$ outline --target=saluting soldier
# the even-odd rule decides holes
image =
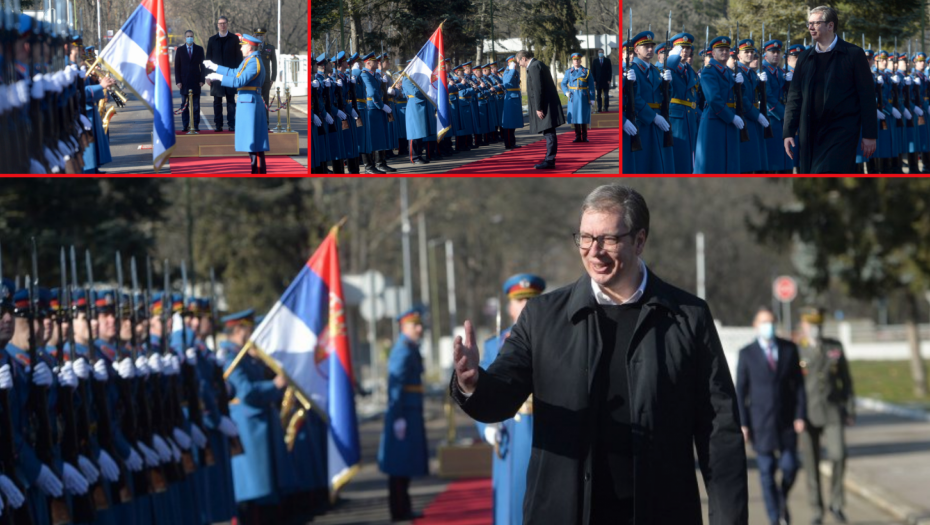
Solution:
[[[671,71],[661,72],[649,62],[653,56],[655,44],[653,40],[654,34],[649,31],[643,31],[633,38],[634,53],[633,64],[637,82],[635,102],[637,117],[636,125],[639,131],[643,147],[641,151],[632,153],[636,163],[636,173],[675,173],[673,148],[663,148],[663,134],[670,129],[670,124],[657,111],[661,106],[663,97],[661,87],[663,81],[671,81]]]
[[[756,49],[752,39],[744,39],[739,44],[739,56],[738,69],[747,81],[743,86],[744,110],[744,116],[749,133],[750,141],[741,143],[741,173],[755,173],[767,169],[768,164],[767,151],[763,135],[764,128],[769,126],[768,120],[760,109],[757,94],[761,82],[765,82],[767,78],[765,71],[759,74],[750,65],[754,58]]]
[[[851,375],[842,344],[837,340],[825,337],[823,333],[824,311],[819,308],[808,308],[801,314],[801,331],[803,338],[799,347],[807,399],[807,419],[804,433],[800,436],[804,464],[807,468],[809,502],[814,513],[814,523],[820,523],[824,512],[820,474],[821,446],[825,446],[832,473],[829,509],[835,519],[842,524],[847,522],[843,509],[845,502],[844,484],[845,462],[847,453],[843,428],[855,424],[855,400]]]
[[[687,33],[679,33],[671,38],[673,47],[667,60],[667,68],[672,74],[670,110],[671,124],[674,141],[674,161],[676,173],[683,174],[693,173],[693,162],[697,139],[699,115],[697,100],[699,81],[698,75],[688,63],[693,51],[694,36]]]
[[[244,34],[240,40],[240,48],[243,58],[241,65],[236,69],[220,66],[210,61],[204,61],[204,67],[216,71],[206,76],[208,80],[219,81],[223,87],[238,89],[235,140],[235,148],[237,152],[248,152],[251,160],[251,174],[263,174],[267,173],[265,152],[270,150],[266,117],[262,103],[256,92],[264,83],[265,73],[262,69],[258,51],[260,40],[250,35]]]
[[[278,76],[278,67],[277,63],[276,50],[274,46],[264,42],[264,36],[267,32],[266,29],[260,27],[255,29],[253,33],[260,41],[258,49],[266,73],[264,81],[261,88],[262,97],[266,105],[270,104],[270,95],[272,87]],[[268,111],[266,108],[266,120],[270,130],[270,120]]]
[[[734,74],[725,64],[730,54],[731,40],[726,36],[719,36],[709,44],[713,55],[709,66],[704,68],[701,75],[701,86],[706,100],[702,114],[695,154],[695,174],[712,173],[739,173],[740,160],[739,131],[746,125],[741,118],[734,113],[736,106],[734,88],[737,83],[743,83],[744,79],[741,73]]]
[[[562,90],[568,99],[568,115],[567,120],[569,124],[573,124],[575,129],[575,142],[587,142],[587,128],[591,121],[591,109],[593,108],[595,95],[594,84],[590,77],[590,70],[581,66],[582,53],[573,53],[571,56],[573,64],[571,68],[564,73],[561,84]]]
[[[515,129],[523,129],[524,123],[522,108],[521,85],[521,74],[515,59],[515,55],[511,55],[507,60],[508,67],[503,76],[502,85],[505,91],[503,108],[502,125],[505,141],[505,149],[515,149],[521,147],[516,145]]]

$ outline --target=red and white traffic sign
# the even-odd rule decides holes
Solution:
[[[773,282],[773,294],[781,303],[790,303],[797,297],[797,284],[794,278],[787,276],[778,276]]]

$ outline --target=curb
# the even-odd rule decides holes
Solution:
[[[912,409],[872,398],[862,397],[856,397],[856,404],[857,408],[865,409],[885,414],[893,415],[917,421],[930,422],[930,413],[919,409]]]

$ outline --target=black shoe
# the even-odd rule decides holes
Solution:
[[[228,131],[233,132],[235,131],[235,128],[231,126],[228,129]]]
[[[430,161],[430,160],[421,156],[418,156],[419,160],[424,164],[428,164]]]
[[[847,523],[847,519],[841,508],[833,508],[831,507],[830,511],[836,521],[840,523]]]
[[[376,166],[366,166],[366,174],[386,174],[387,172],[380,169],[380,167]]]
[[[414,157],[412,163],[413,164],[418,165],[422,165],[427,163],[418,157]]]
[[[580,137],[576,137],[575,140],[572,141],[572,143],[582,142],[582,139]]]
[[[185,133],[189,131],[189,129],[190,128],[186,127],[182,129],[182,132],[186,132]]]
[[[554,169],[555,167],[555,163],[551,163],[543,161],[545,162],[535,165],[536,170],[537,169]]]
[[[392,172],[396,172],[397,170],[388,166],[385,161],[376,167],[380,170],[385,173]]]
[[[221,126],[217,126],[215,129],[216,132],[218,133],[223,131],[223,127]]]
[[[400,516],[392,517],[391,522],[405,521],[412,521],[423,517],[423,514],[419,512],[412,512],[406,515]]]

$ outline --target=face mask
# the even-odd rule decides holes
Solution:
[[[599,52],[599,57],[601,58],[605,58],[603,57],[605,56],[603,52],[601,52],[600,54]]]
[[[192,45],[193,44],[194,38],[192,37],[186,37],[186,42],[188,45]]]
[[[774,328],[774,324],[770,322],[765,322],[758,325],[757,330],[759,337],[767,341],[771,341],[774,337],[775,330]]]
[[[809,337],[812,342],[819,342],[821,335],[821,326],[811,325],[809,331]]]

